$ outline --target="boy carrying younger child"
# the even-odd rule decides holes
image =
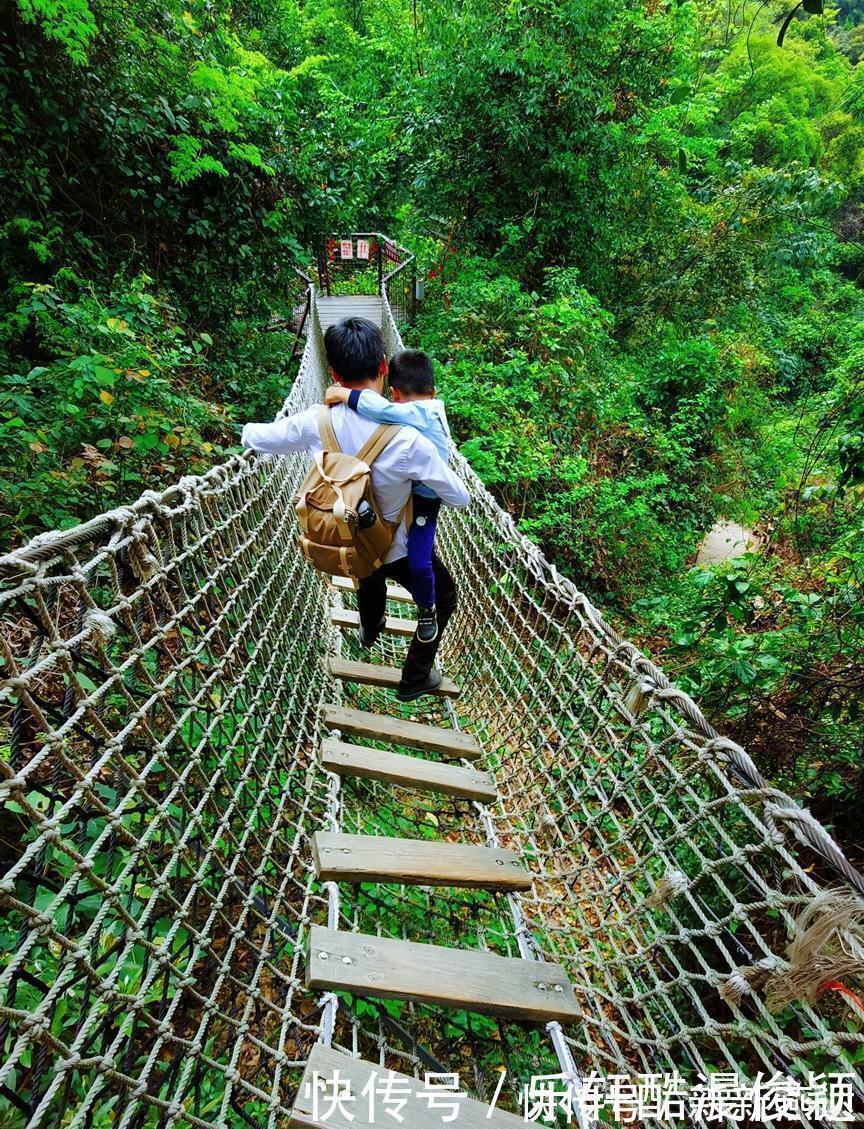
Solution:
[[[343,402],[361,416],[378,423],[413,427],[431,441],[445,463],[449,462],[449,428],[443,402],[435,396],[434,372],[430,358],[422,351],[406,350],[391,358],[388,375],[392,401],[369,389],[359,390],[333,385],[326,390],[325,402],[329,407]],[[432,642],[438,634],[434,572],[432,562],[434,542],[441,501],[433,490],[420,481],[412,484],[412,521],[407,534],[407,554],[411,593],[418,608],[417,638],[423,642]]]

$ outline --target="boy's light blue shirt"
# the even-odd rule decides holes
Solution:
[[[372,390],[363,389],[357,397],[351,396],[351,407],[356,398],[356,410],[360,416],[376,422],[413,427],[432,442],[445,465],[449,462],[449,447],[450,431],[443,402],[436,398],[397,403],[389,400]],[[412,491],[423,497],[437,499],[436,493],[422,482],[415,482]]]

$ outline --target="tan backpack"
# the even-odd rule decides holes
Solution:
[[[405,511],[392,523],[382,517],[372,490],[371,465],[401,428],[394,425],[380,425],[355,456],[341,451],[330,421],[330,410],[323,406],[317,419],[323,450],[315,455],[314,462],[300,488],[295,504],[301,530],[299,543],[306,560],[315,568],[328,574],[360,579],[367,577],[381,564],[390,548]],[[358,510],[370,517],[363,504],[368,505],[375,522],[364,527],[358,517]]]

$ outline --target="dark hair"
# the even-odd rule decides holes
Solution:
[[[378,376],[385,353],[384,341],[380,328],[367,319],[351,317],[329,326],[324,335],[324,344],[329,365],[343,383],[350,384],[373,379]]]
[[[390,386],[397,389],[401,392],[418,395],[433,394],[435,390],[434,372],[431,359],[427,354],[419,350],[406,350],[393,357],[389,363],[388,377]]]

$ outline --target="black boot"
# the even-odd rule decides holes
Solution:
[[[407,690],[400,687],[396,693],[397,699],[402,702],[409,702],[417,699],[427,694],[435,693],[440,686],[442,681],[442,674],[438,669],[433,669],[427,677],[419,685]]]

